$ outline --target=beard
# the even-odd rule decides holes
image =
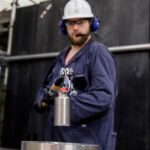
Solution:
[[[73,37],[68,35],[69,38],[72,45],[76,46],[80,46],[84,45],[88,38],[90,34],[90,32],[83,34],[80,33],[75,35],[77,36],[74,38]]]

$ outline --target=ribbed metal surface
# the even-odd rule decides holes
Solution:
[[[37,141],[39,142],[33,141],[22,141],[21,146],[21,150],[98,150],[99,146],[98,148],[98,145],[85,144],[75,143],[71,143],[55,142],[43,142]]]

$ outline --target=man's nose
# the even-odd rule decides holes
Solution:
[[[78,30],[79,29],[79,25],[78,24],[74,24],[73,28],[74,30]]]

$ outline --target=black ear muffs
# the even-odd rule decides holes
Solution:
[[[94,19],[93,17],[91,23],[91,27],[90,27],[92,32],[95,32],[99,29],[100,25],[100,19],[99,21],[98,17],[94,17]],[[63,20],[61,20],[59,24],[61,31],[65,36],[67,33],[67,29],[66,28],[65,21]]]

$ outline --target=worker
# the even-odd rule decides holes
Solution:
[[[93,37],[95,32],[99,29],[100,23],[99,19],[93,14],[90,4],[85,0],[70,0],[65,6],[63,15],[60,24],[60,28],[63,34],[68,37],[71,44],[64,48],[56,59],[49,71],[37,95],[37,101],[39,110],[44,110],[44,106],[48,106],[47,109],[49,114],[48,119],[46,132],[45,136],[45,140],[60,142],[79,143],[94,144],[99,145],[99,150],[115,150],[115,145],[116,133],[114,130],[114,119],[115,101],[117,94],[117,75],[115,59],[114,57],[105,45],[97,41]],[[72,68],[74,76],[79,78],[79,83],[77,78],[75,87],[76,93],[68,94],[71,101],[71,122],[70,126],[54,126],[54,107],[53,103],[54,95],[49,94],[48,99],[44,101],[49,101],[48,105],[43,105],[43,100],[45,96],[45,90],[47,87],[51,87],[55,80],[60,77],[60,72],[61,68]],[[63,80],[61,80],[60,85]],[[81,81],[80,76],[82,79]]]

